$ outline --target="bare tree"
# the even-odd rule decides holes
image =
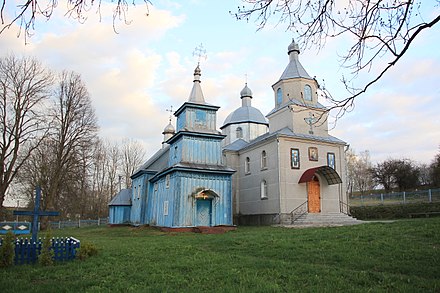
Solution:
[[[440,151],[435,157],[431,163],[430,165],[431,173],[431,180],[433,187],[435,187],[439,188],[440,186]]]
[[[254,16],[260,30],[264,28],[273,18],[277,19],[278,24],[285,24],[287,29],[296,33],[298,42],[305,48],[312,46],[322,49],[325,45],[328,38],[346,37],[344,43],[352,41],[347,51],[341,55],[341,65],[351,70],[351,78],[342,77],[342,81],[349,93],[349,97],[339,100],[334,98],[326,91],[328,100],[333,104],[329,110],[338,108],[337,119],[347,110],[352,108],[355,98],[363,93],[381,78],[393,66],[398,63],[422,32],[436,25],[440,20],[438,11],[439,0],[427,1],[399,0],[348,0],[343,2],[331,0],[314,0],[310,1],[294,0],[242,0],[245,5],[238,7],[237,13],[231,13],[238,19],[250,20]],[[353,85],[353,81],[360,72],[372,70],[373,66],[377,66],[377,74],[364,84],[360,86]],[[385,61],[377,61],[383,57]]]
[[[87,90],[79,75],[75,73],[66,71],[61,74],[55,94],[55,100],[53,108],[53,124],[51,136],[52,144],[54,148],[53,152],[55,157],[51,167],[49,187],[45,195],[45,204],[47,208],[54,208],[57,198],[61,192],[62,183],[70,176],[75,176],[75,171],[81,163],[84,148],[89,147],[95,143],[98,129],[96,116]],[[82,191],[86,190],[83,185]]]
[[[109,192],[107,200],[110,201],[115,194],[118,189],[117,184],[119,182],[118,177],[118,172],[120,172],[119,167],[121,161],[121,151],[117,144],[110,142],[105,143],[106,155],[106,175],[108,186]]]
[[[52,17],[54,11],[58,5],[58,1],[54,0],[24,0],[16,4],[16,10],[9,6],[9,9],[15,11],[14,16],[9,19],[7,13],[6,0],[3,0],[0,10],[1,25],[0,34],[5,30],[10,28],[14,23],[18,23],[20,26],[19,36],[23,31],[25,40],[26,38],[31,36],[35,27],[35,22],[37,18],[40,18],[47,21]],[[87,18],[87,13],[95,7],[95,12],[100,14],[101,10],[102,0],[67,0],[66,14],[64,15],[77,19],[80,23],[84,23]],[[149,0],[138,1],[134,0],[130,2],[125,0],[111,0],[112,4],[114,5],[113,16],[113,27],[116,33],[115,25],[116,21],[122,21],[126,23],[130,23],[127,15],[130,4],[134,4],[137,2],[144,2],[147,10],[146,15],[148,16],[151,3]]]
[[[352,149],[347,152],[347,165],[350,189],[349,190],[352,195],[353,190],[358,191],[362,194],[369,190],[373,189],[375,185],[373,179],[371,171],[372,165],[369,151],[367,150],[361,152],[357,155]]]
[[[32,153],[40,144],[45,137],[48,127],[47,119],[45,119],[45,103],[49,96],[51,87],[53,80],[52,74],[42,66],[40,62],[30,58],[19,58],[11,56],[0,59],[0,132],[2,135],[0,139],[0,210],[3,206],[3,202],[9,186]]]
[[[122,168],[123,174],[125,178],[125,184],[126,188],[131,188],[131,181],[130,177],[133,173],[140,165],[143,161],[145,156],[145,149],[140,143],[130,139],[126,139],[128,140],[123,141],[122,148]]]

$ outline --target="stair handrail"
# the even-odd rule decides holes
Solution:
[[[291,222],[292,224],[298,219],[302,216],[306,214],[307,214],[308,210],[308,200],[305,201],[305,202],[301,204],[293,210],[290,212],[291,216]]]
[[[349,216],[351,216],[350,210],[350,206],[346,203],[340,200],[339,202],[340,206],[340,212]]]

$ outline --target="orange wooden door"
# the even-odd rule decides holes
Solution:
[[[318,180],[315,176],[311,182],[310,180],[307,184],[308,190],[308,212],[311,213],[320,213],[320,185]]]

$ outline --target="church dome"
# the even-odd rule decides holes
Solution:
[[[223,128],[231,124],[248,123],[252,123],[268,125],[268,123],[266,119],[262,113],[251,105],[252,96],[252,92],[246,83],[244,87],[241,91],[240,94],[242,101],[242,106],[234,111],[230,114],[226,118],[222,127]]]
[[[245,97],[252,97],[252,92],[247,85],[247,82],[245,86],[242,90],[241,89],[240,95],[242,98]]]
[[[288,47],[288,56],[291,52],[295,51],[299,54],[300,52],[298,44],[292,39],[292,41],[290,45]]]
[[[172,126],[171,121],[164,129],[163,134],[173,134],[175,133],[175,129],[173,125]]]
[[[225,120],[223,125],[222,128],[226,127],[227,125],[234,124],[250,122],[250,123],[263,124],[268,125],[268,123],[265,118],[263,114],[257,109],[251,106],[242,106],[234,111],[230,114],[229,114]]]

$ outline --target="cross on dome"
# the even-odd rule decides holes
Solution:
[[[164,110],[170,113],[169,118],[170,123],[172,119],[173,110],[173,106],[171,104],[170,109],[168,109]]]
[[[200,43],[200,45],[195,48],[193,52],[193,56],[197,56],[198,58],[198,64],[200,64],[201,57],[202,58],[207,59],[206,48],[205,50],[202,43]]]

